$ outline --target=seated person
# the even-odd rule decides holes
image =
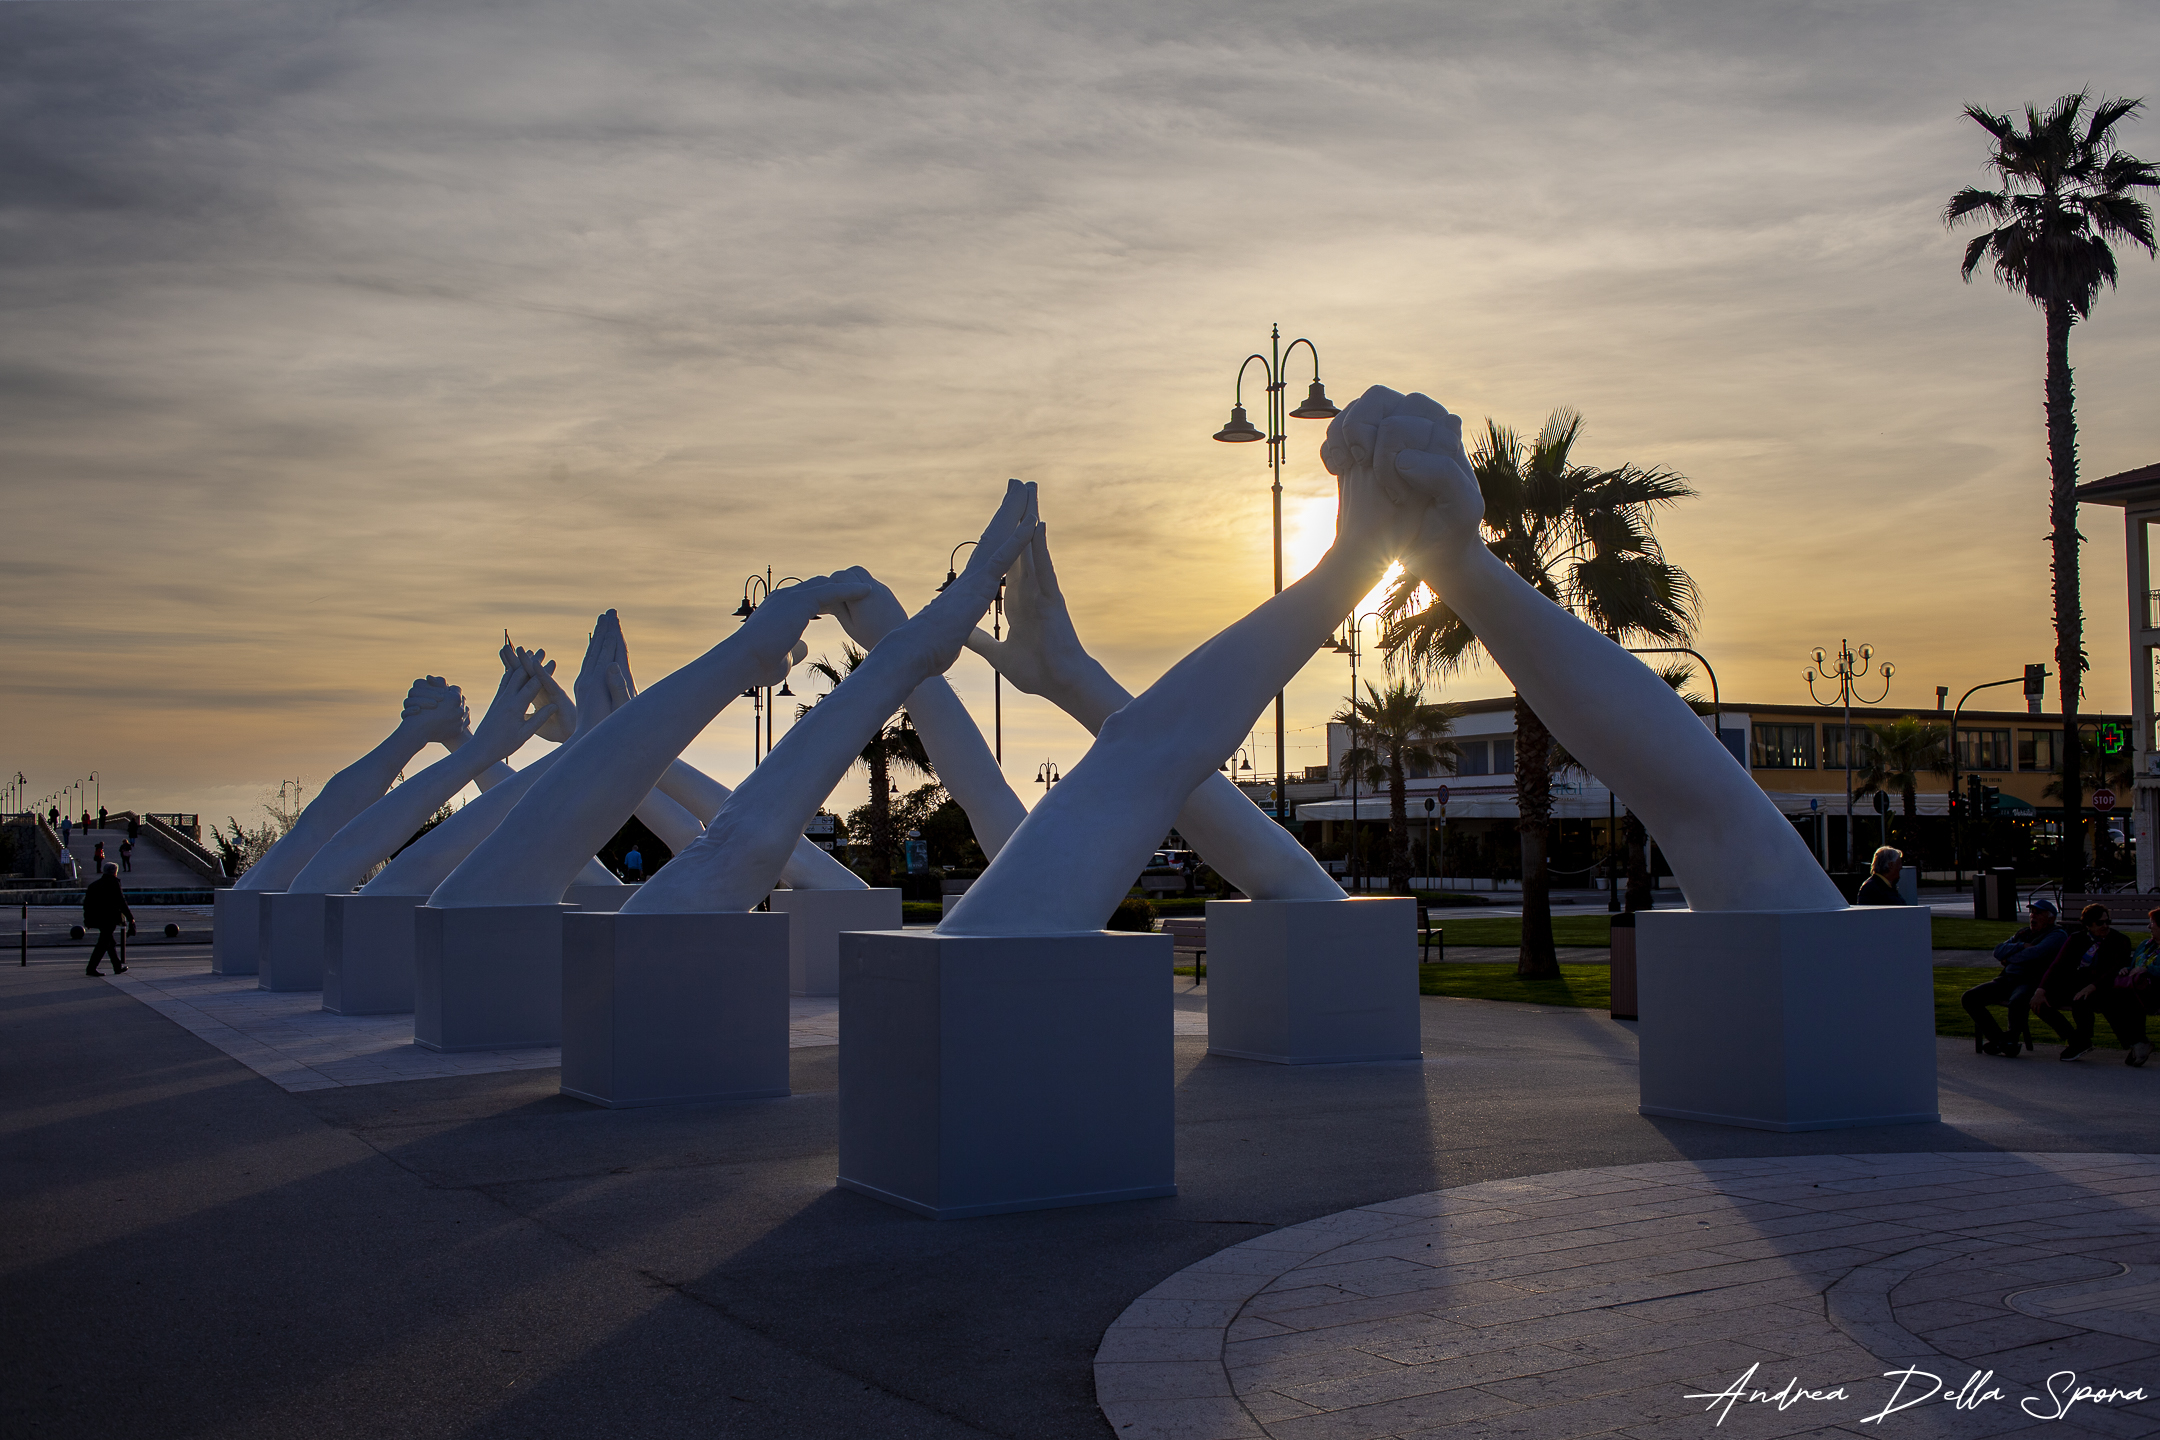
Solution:
[[[2045,973],[2031,1000],[2031,1011],[2044,1019],[2067,1043],[2057,1058],[2072,1061],[2091,1049],[2095,1014],[2113,988],[2113,980],[2129,961],[2131,948],[2127,937],[2114,930],[2105,904],[2088,904],[2079,915],[2084,934],[2072,933]],[[2072,1021],[2066,1022],[2060,1010],[2066,1004],[2072,1012]]]
[[[1854,904],[1862,906],[1885,906],[1902,905],[1906,903],[1896,886],[1902,869],[1902,852],[1887,845],[1877,849],[1873,854],[1869,877],[1859,888]]]
[[[2027,1010],[2043,977],[2064,946],[2066,934],[2056,923],[2058,911],[2053,901],[2037,896],[2029,904],[2030,923],[1996,948],[1993,955],[2005,967],[1997,978],[1966,991],[1961,1001],[1976,1026],[1976,1052],[2015,1058],[2020,1054],[2019,1037],[2027,1030]],[[1998,1002],[2007,1006],[2008,1031],[1999,1027],[1987,1007]]]
[[[2160,908],[2148,912],[2148,933],[2116,975],[2113,984],[2098,997],[2119,1041],[2126,1050],[2125,1063],[2134,1067],[2143,1067],[2154,1048],[2147,1038],[2146,1018],[2153,1006],[2156,993],[2160,993]]]

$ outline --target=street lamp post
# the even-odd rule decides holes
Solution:
[[[1712,689],[1711,712],[1708,722],[1713,734],[1722,741],[1720,692],[1714,669],[1700,652],[1685,646],[1663,647],[1626,647],[1634,654],[1683,654],[1691,657],[1702,666]],[[1619,891],[1617,813],[1615,797],[1608,785],[1608,913],[1617,913],[1622,909]]]
[[[1300,344],[1312,354],[1314,376],[1304,401],[1286,414],[1291,418],[1331,419],[1340,413],[1324,392],[1316,346],[1306,338],[1295,339],[1286,347],[1281,344],[1279,325],[1271,325],[1270,353],[1248,355],[1238,373],[1230,419],[1212,438],[1229,444],[1266,440],[1271,478],[1274,594],[1283,590],[1282,501],[1281,473],[1287,439],[1285,411],[1286,361]],[[1267,382],[1266,434],[1252,426],[1242,404],[1242,379],[1247,368],[1255,361],[1261,362]],[[1285,696],[1280,690],[1275,698],[1276,758],[1275,813],[1279,823],[1286,819],[1286,769]]]
[[[753,766],[760,764],[763,756],[770,753],[773,743],[774,696],[791,697],[795,695],[784,677],[777,691],[771,686],[755,687],[744,692],[744,697],[753,699]],[[786,576],[775,582],[769,565],[761,575],[754,572],[745,579],[740,605],[732,614],[741,622],[746,621],[777,586],[801,582],[800,577]],[[759,598],[753,601],[753,588]],[[762,749],[759,741],[762,730]]]
[[[1002,765],[1002,674],[993,664],[993,708],[994,726],[993,751],[995,760]],[[993,640],[1001,639],[1002,605],[1006,577],[1001,575],[992,608]],[[957,580],[956,562],[958,550],[980,542],[968,539],[955,546],[949,555],[948,572],[943,583],[937,587],[937,593],[942,593]]]
[[[1377,610],[1352,617],[1346,624],[1344,636],[1330,643],[1332,649],[1348,657],[1350,669],[1350,688],[1349,727],[1352,754],[1358,749],[1357,696],[1357,676],[1361,653],[1360,632],[1364,619],[1381,618]],[[1359,823],[1359,778],[1356,766],[1350,763],[1352,797],[1352,826],[1350,852],[1351,878],[1358,889],[1363,890],[1362,848]]]
[[[1818,705],[1827,708],[1843,707],[1842,749],[1844,753],[1846,784],[1846,869],[1849,873],[1854,865],[1853,764],[1855,748],[1851,731],[1850,711],[1858,681],[1869,673],[1875,657],[1871,645],[1862,644],[1856,656],[1848,641],[1841,640],[1838,653],[1828,657],[1820,647],[1814,651],[1815,667],[1805,673],[1811,697]],[[1890,662],[1884,661],[1878,667],[1884,690],[1873,700],[1862,699],[1862,704],[1877,704],[1886,698],[1894,670]],[[1819,672],[1825,683],[1833,677],[1839,681],[1838,694],[1828,699],[1816,695],[1814,686]]]
[[[93,770],[88,777],[93,787],[92,802],[96,809],[102,813],[101,792],[101,783],[99,772]]]
[[[1061,777],[1054,762],[1046,759],[1038,768],[1036,783],[1042,784],[1046,797],[1050,788],[1056,784]]]

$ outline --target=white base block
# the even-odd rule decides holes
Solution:
[[[944,1219],[1172,1195],[1174,1180],[1172,1008],[1165,987],[1171,956],[1170,936],[1104,933],[1053,937],[941,937],[930,931],[845,934],[840,957],[839,1184],[919,1214]]]
[[[665,914],[572,913],[563,918],[561,1093],[611,1108],[786,1096],[789,1091],[788,915],[768,913],[708,912]]]
[[[1917,907],[1859,907],[1827,912],[1637,912],[1640,1113],[1787,1132],[1938,1121],[1933,975],[1929,910]]]
[[[424,905],[415,910],[415,1041],[426,1048],[445,1052],[554,1046],[561,1043],[562,987],[562,918],[572,907],[560,904],[441,908]]]
[[[427,895],[355,894],[327,897],[323,941],[322,1010],[347,1015],[407,1013],[415,1008],[415,973],[414,912],[428,901]]]
[[[773,911],[789,914],[789,982],[792,995],[829,996],[839,994],[839,937],[843,932],[900,930],[902,926],[902,892],[895,887],[863,890],[774,890],[769,899]]]
[[[1316,1064],[1422,1059],[1415,899],[1362,897],[1335,901],[1210,901],[1206,907],[1209,1053],[1282,1064]]]
[[[266,896],[258,954],[258,989],[284,992],[320,990],[322,983],[325,915],[328,895],[282,893]]]
[[[262,891],[229,889],[215,890],[211,971],[216,974],[241,975],[258,973]]]
[[[564,902],[572,905],[585,912],[608,913],[619,911],[637,891],[639,882],[611,886],[595,885],[571,885],[563,897]]]

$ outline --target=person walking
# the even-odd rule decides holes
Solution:
[[[1859,887],[1854,904],[1861,906],[1902,906],[1905,902],[1897,887],[1902,868],[1902,852],[1889,846],[1882,846],[1875,851],[1871,860],[1869,878]]]
[[[2131,947],[2127,937],[2113,929],[2107,906],[2096,903],[2085,906],[2079,917],[2083,932],[2070,931],[2066,944],[2051,963],[2031,999],[2031,1012],[2043,1018],[2066,1043],[2058,1058],[2065,1061],[2074,1061],[2092,1048],[2094,1017],[2113,989],[2113,982],[2131,958]],[[2069,1008],[2072,1018],[2066,1022],[2061,1010]]]
[[[95,843],[91,867],[94,873],[102,874],[107,861],[104,841],[100,840]]]
[[[634,846],[626,854],[623,861],[627,879],[642,880],[643,859],[640,851]]]
[[[48,809],[47,816],[49,825],[57,827],[61,818],[57,806],[53,806]]]
[[[130,838],[122,840],[118,848],[121,869],[122,873],[132,873],[132,868],[131,858],[134,847],[134,841]]]
[[[141,826],[139,817],[130,812],[126,828],[127,838],[130,842],[139,841],[141,832]]]
[[[59,829],[62,846],[66,848],[70,845],[73,830],[72,815],[60,817]]]
[[[114,974],[125,973],[127,969],[115,936],[116,929],[124,922],[131,936],[136,931],[135,919],[119,882],[117,864],[107,863],[102,872],[85,890],[83,914],[85,927],[96,930],[98,934],[86,970],[86,976],[98,977],[100,960],[109,953],[112,957]]]
[[[108,812],[106,808],[101,805],[97,810],[98,828],[101,830],[108,828]]]
[[[2029,924],[1995,949],[1994,957],[2004,965],[1999,977],[1965,991],[1961,1001],[1976,1029],[1976,1052],[2016,1059],[2021,1053],[2020,1038],[2027,1031],[2027,1010],[2045,974],[2063,949],[2067,935],[2056,923],[2058,908],[2042,895],[2029,903]],[[1996,1002],[2007,1005],[2007,1030],[1998,1025],[1988,1007]]]

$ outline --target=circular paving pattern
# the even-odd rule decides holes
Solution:
[[[1987,1436],[2042,1425],[2050,1437],[2160,1435],[2160,1399],[2076,1398],[2079,1390],[2160,1392],[2160,1156],[1980,1153],[1792,1157],[1647,1164],[1488,1182],[1349,1210],[1243,1242],[1183,1270],[1135,1301],[1107,1332],[1095,1362],[1098,1402],[1120,1440],[1316,1440],[1337,1437],[1763,1436],[1811,1434]]]

